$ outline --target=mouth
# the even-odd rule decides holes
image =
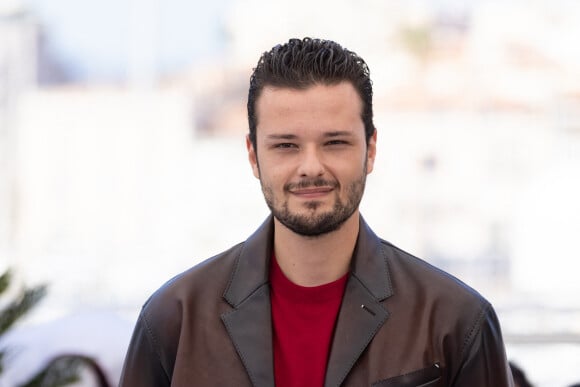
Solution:
[[[328,195],[339,187],[338,183],[334,181],[322,179],[306,179],[296,183],[289,183],[284,187],[285,191],[294,196],[301,199],[312,200],[321,199]]]
[[[304,198],[310,199],[319,198],[324,196],[333,191],[334,187],[312,187],[310,188],[302,188],[290,190],[290,193],[299,197]]]

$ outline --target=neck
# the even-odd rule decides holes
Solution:
[[[353,215],[345,221],[339,229],[329,233],[314,237],[303,236],[295,233],[282,224],[274,218],[274,250],[278,264],[288,279],[301,286],[317,286],[337,280],[348,272],[359,230],[359,212],[355,211]]]

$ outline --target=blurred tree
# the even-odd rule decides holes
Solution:
[[[429,57],[433,50],[433,32],[432,27],[428,24],[421,24],[417,25],[408,25],[401,27],[399,34],[399,38],[404,47],[420,64],[424,66],[427,64]]]
[[[24,384],[18,387],[58,387],[70,384],[79,380],[79,373],[80,367],[86,359],[79,356],[74,355],[70,356],[65,356],[53,359],[48,365]],[[1,303],[0,314],[0,337],[1,337],[35,306],[39,303],[46,294],[46,286],[39,286],[31,288],[25,288],[21,290],[11,299]],[[0,298],[9,290],[11,284],[12,276],[10,271],[7,271],[0,276]],[[0,348],[0,374],[3,372],[8,349]]]

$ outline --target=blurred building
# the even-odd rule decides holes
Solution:
[[[18,154],[20,145],[16,124],[19,101],[22,95],[36,86],[36,40],[37,26],[33,18],[23,10],[18,1],[8,1],[0,3],[0,270],[4,270],[14,257],[15,235],[18,231],[19,223],[19,216],[17,211],[20,192],[18,190]]]

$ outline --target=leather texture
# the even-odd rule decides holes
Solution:
[[[441,378],[441,370],[439,364],[435,364],[430,367],[415,371],[409,373],[373,383],[371,387],[433,387],[437,386]]]
[[[475,291],[455,278],[377,237],[361,217],[360,230],[343,299],[337,320],[326,373],[325,387],[406,386],[508,387],[513,385],[505,354],[499,322],[491,305]],[[207,386],[266,387],[274,386],[270,301],[268,271],[272,248],[273,224],[270,216],[256,232],[245,241],[175,277],[155,292],[145,304],[137,321],[126,358],[120,383],[121,387]]]

